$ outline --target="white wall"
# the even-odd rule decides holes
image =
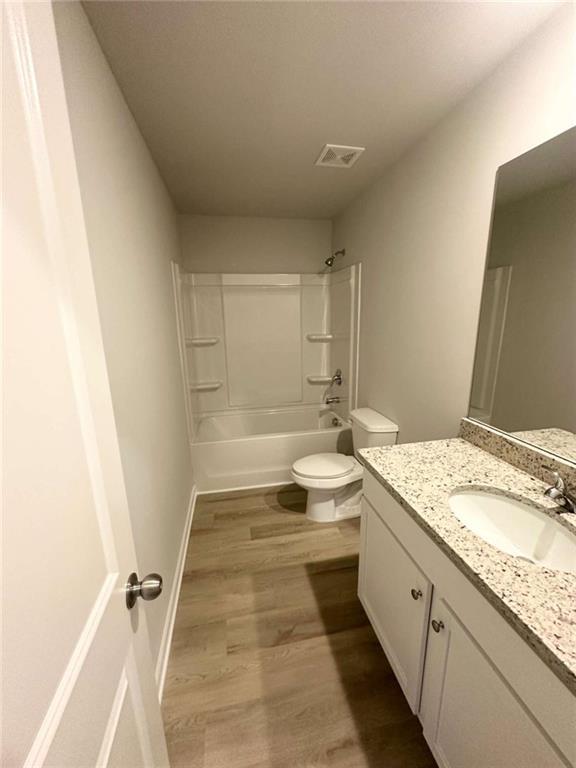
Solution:
[[[137,552],[139,574],[157,570],[165,578],[165,597],[142,607],[147,613],[153,656],[158,655],[192,481],[182,381],[180,372],[170,262],[179,258],[177,218],[170,199],[79,3],[54,3],[54,10],[58,37],[108,369]]]
[[[185,271],[200,273],[319,273],[324,267],[324,261],[330,253],[332,223],[328,220],[282,219],[191,215],[180,215],[180,224],[182,243],[182,266]]]
[[[512,265],[512,274],[500,362],[496,384],[492,423],[509,431],[558,427],[576,432],[576,360],[575,349],[576,313],[576,183],[572,182],[551,189],[547,188],[528,197],[497,208],[495,212],[489,260],[490,266]]]
[[[496,170],[498,166],[575,124],[576,113],[573,41],[573,8],[565,5],[475,90],[334,222],[333,248],[346,247],[348,262],[363,262],[360,364],[360,403],[380,410],[399,424],[401,442],[455,436],[460,417],[467,413],[477,324]]]

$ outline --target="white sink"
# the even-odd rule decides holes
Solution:
[[[576,537],[564,526],[545,513],[527,503],[494,492],[470,489],[453,492],[449,499],[449,506],[458,520],[474,533],[493,546],[504,552],[530,561],[536,564],[552,569],[576,574]]]

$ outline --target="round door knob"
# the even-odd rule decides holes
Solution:
[[[154,600],[161,594],[163,586],[163,582],[162,578],[159,574],[153,573],[147,575],[140,581],[136,573],[132,572],[129,577],[125,588],[127,609],[131,609],[135,604],[139,596],[146,601]]]
[[[414,600],[419,600],[421,596],[422,598],[422,591],[419,589],[412,588],[410,591],[411,595]]]
[[[444,628],[444,624],[440,619],[440,621],[433,619],[431,622],[432,627],[435,632],[438,633]]]

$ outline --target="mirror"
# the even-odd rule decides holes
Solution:
[[[494,208],[479,322],[469,416],[576,463],[576,132],[574,128],[502,166],[497,173]]]

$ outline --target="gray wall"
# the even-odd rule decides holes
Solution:
[[[335,220],[333,248],[346,247],[349,262],[363,262],[360,362],[360,404],[371,406],[398,422],[401,442],[455,436],[460,417],[467,413],[479,308],[495,178],[498,166],[570,127],[575,121],[571,9],[564,6],[379,180]]]
[[[490,266],[513,265],[505,328],[495,393],[492,423],[507,430],[538,429],[548,427],[559,427],[576,432],[576,183],[572,182],[534,194],[496,209],[490,251]]]
[[[180,215],[180,224],[182,247],[182,266],[185,271],[207,273],[319,273],[324,266],[324,261],[330,253],[332,224],[329,220],[285,219],[219,216]]]
[[[54,3],[54,11],[102,331],[140,573],[158,571],[164,575],[167,595],[171,590],[192,481],[192,477],[176,329],[170,262],[180,256],[176,214],[162,181],[100,49],[80,3]],[[154,659],[158,654],[169,600],[165,599],[145,605]]]

